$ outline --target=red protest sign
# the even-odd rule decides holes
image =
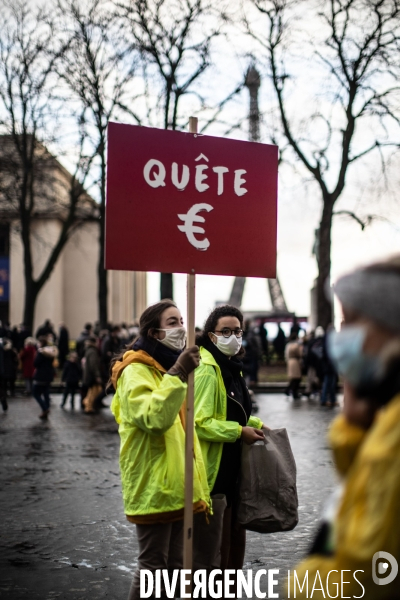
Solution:
[[[274,278],[276,274],[277,176],[278,159],[276,146],[253,143],[173,131],[110,123],[108,127],[108,152],[106,220],[106,269],[112,269],[249,276]]]

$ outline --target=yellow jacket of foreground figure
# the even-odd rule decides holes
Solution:
[[[330,439],[337,468],[344,478],[344,491],[334,525],[334,552],[332,556],[312,555],[295,567],[297,578],[302,585],[308,571],[308,596],[305,586],[301,593],[298,586],[294,597],[292,576],[290,597],[319,599],[332,597],[345,598],[361,598],[376,600],[392,600],[400,598],[400,573],[390,582],[391,577],[396,571],[396,563],[400,566],[400,395],[396,395],[389,404],[378,412],[371,428],[365,431],[349,424],[342,414],[335,420],[330,431]],[[392,556],[377,557],[377,552],[385,552]],[[315,590],[311,596],[312,588],[316,580]]]
[[[166,374],[165,369],[143,350],[126,352],[122,360],[114,365],[112,379],[116,391],[111,405],[111,409],[119,426],[120,442],[120,463],[124,508],[129,520],[136,523],[166,522],[183,518],[184,496],[185,449],[184,408],[187,386],[178,377]],[[195,513],[208,510],[210,503],[206,473],[198,440],[195,435],[194,486],[193,500]]]

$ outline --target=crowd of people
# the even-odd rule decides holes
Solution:
[[[88,414],[93,414],[105,406],[103,401],[107,393],[107,388],[111,358],[137,336],[138,326],[110,325],[105,329],[101,330],[98,324],[87,323],[75,342],[71,342],[68,329],[64,323],[60,324],[57,332],[50,320],[46,320],[36,331],[34,338],[30,329],[23,325],[11,328],[8,324],[3,325],[0,321],[0,401],[4,412],[8,410],[8,398],[15,396],[17,376],[23,378],[25,385],[24,394],[35,398],[42,411],[39,417],[44,420],[48,418],[50,411],[50,386],[57,377],[64,386],[61,407],[65,407],[69,400],[71,409],[75,409],[75,395],[79,396],[81,410]]]
[[[64,386],[64,391],[61,406],[65,407],[70,402],[71,409],[75,409],[75,396],[80,395],[80,407],[87,413],[92,414],[104,407],[103,401],[107,394],[107,385],[110,375],[110,364],[113,356],[135,339],[139,330],[138,325],[110,325],[105,329],[101,329],[98,323],[87,323],[75,341],[71,344],[68,328],[61,322],[57,331],[48,318],[36,331],[34,337],[26,326],[11,327],[0,323],[0,400],[4,411],[8,408],[7,396],[14,396],[17,377],[20,373],[25,383],[25,394],[34,396],[42,409],[41,419],[49,416],[49,387],[58,373]],[[277,336],[269,342],[267,331],[262,323],[247,321],[243,323],[242,347],[245,351],[243,359],[243,373],[247,384],[250,388],[258,383],[259,366],[276,361],[280,363],[286,360],[288,384],[286,394],[298,400],[302,395],[320,398],[321,405],[335,406],[338,376],[326,350],[326,335],[321,327],[306,334],[294,317],[288,339],[279,322]],[[302,377],[306,382],[305,388],[300,392]],[[198,335],[202,333],[202,329],[196,328]]]
[[[289,339],[285,346],[284,354],[287,365],[288,385],[285,392],[297,401],[303,395],[309,398],[319,398],[321,406],[333,407],[337,405],[336,392],[337,394],[338,374],[336,368],[329,355],[327,347],[330,332],[334,330],[333,325],[329,325],[325,333],[322,327],[317,327],[315,331],[311,331],[300,339],[298,331],[292,329]],[[300,386],[303,376],[306,380],[304,390],[300,390]]]

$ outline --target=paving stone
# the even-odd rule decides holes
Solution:
[[[119,442],[116,424],[109,410],[105,408],[100,415],[85,415],[78,410],[60,409],[60,395],[53,395],[51,412],[48,422],[38,420],[39,409],[34,399],[18,398],[10,400],[8,412],[0,415],[0,443],[1,447],[0,480],[1,484],[0,505],[1,523],[0,600],[39,599],[83,600],[118,599],[124,600],[127,596],[137,557],[137,547],[134,526],[126,521],[123,513],[118,462]],[[291,532],[264,535],[248,532],[245,569],[279,569],[282,574],[293,566],[307,551],[323,506],[336,481],[326,438],[327,427],[339,409],[327,409],[305,400],[295,403],[278,393],[256,395],[259,408],[258,416],[272,428],[287,427],[298,469],[299,525]]]

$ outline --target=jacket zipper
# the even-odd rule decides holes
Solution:
[[[246,412],[245,411],[243,407],[238,401],[228,394],[227,395],[228,397],[239,405],[242,409],[244,413],[246,421],[246,425],[248,421]]]

